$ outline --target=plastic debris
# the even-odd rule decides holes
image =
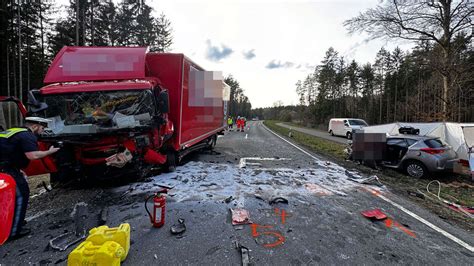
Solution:
[[[184,223],[185,220],[180,218],[179,220],[178,218],[178,224],[175,224],[171,226],[170,230],[172,234],[176,235],[184,233],[186,230],[186,225]]]
[[[369,219],[378,220],[383,220],[387,218],[387,215],[383,213],[380,209],[374,209],[370,210],[362,211],[361,214],[365,217]]]
[[[250,220],[249,213],[247,210],[238,208],[240,209],[230,209],[232,214],[232,224],[235,225],[249,224],[251,223]]]
[[[106,161],[106,165],[115,167],[120,168],[124,167],[128,162],[130,162],[133,157],[131,153],[128,149],[124,149],[126,150],[124,152],[115,154],[105,159]]]

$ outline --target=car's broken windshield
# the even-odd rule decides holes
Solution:
[[[53,129],[54,133],[93,133],[99,129],[123,128],[140,126],[150,124],[155,111],[153,100],[153,96],[151,90],[142,90],[138,91],[103,91],[54,95],[48,95],[44,97],[44,101],[49,105],[45,115],[54,121]]]

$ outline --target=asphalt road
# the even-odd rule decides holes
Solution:
[[[62,252],[48,249],[48,240],[62,233],[74,231],[74,223],[71,217],[75,204],[82,202],[88,206],[86,222],[88,229],[96,225],[102,207],[109,207],[107,225],[114,226],[127,222],[132,226],[130,251],[123,265],[177,264],[220,265],[241,265],[242,259],[241,252],[236,248],[237,244],[249,249],[250,263],[257,265],[283,265],[320,264],[324,265],[393,264],[472,265],[474,237],[472,233],[449,224],[438,217],[410,202],[394,195],[382,187],[359,184],[348,179],[343,168],[316,155],[300,150],[271,133],[261,122],[249,122],[249,130],[245,132],[228,132],[219,138],[215,151],[191,155],[175,172],[158,175],[143,182],[99,187],[75,187],[59,188],[34,198],[28,213],[29,225],[35,232],[28,237],[9,242],[0,247],[0,263],[7,265],[23,265],[28,263],[49,264],[66,264],[67,255],[76,245]],[[172,187],[167,198],[165,225],[160,229],[152,228],[143,206],[145,196],[157,191],[160,184]],[[247,210],[254,225],[232,226],[231,209],[239,208]],[[362,216],[360,211],[380,208],[389,218],[382,221],[372,221]],[[169,228],[181,218],[185,220],[186,230],[182,235],[172,235]],[[286,199],[288,203],[278,202],[272,205],[268,202],[278,197]]]
[[[294,126],[285,124],[286,123],[277,123],[278,126],[280,126],[304,133],[321,138],[339,143],[343,144],[347,144],[348,139],[346,137],[340,136],[332,136],[326,131],[322,131],[320,130]]]

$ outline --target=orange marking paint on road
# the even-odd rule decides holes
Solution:
[[[282,208],[281,213],[279,208],[275,208],[274,211],[276,215],[281,217],[281,220],[282,224],[285,224],[286,220],[286,217],[291,217],[291,215],[287,214],[285,210],[283,209]]]
[[[255,224],[251,224],[252,236],[252,237],[256,238],[260,236],[261,235],[270,235],[276,237],[277,239],[274,243],[264,244],[263,246],[268,248],[272,248],[280,245],[284,243],[285,239],[279,232],[271,231],[270,231],[259,233],[257,230],[258,227],[265,229],[265,228],[270,229],[271,229],[274,227],[270,225],[263,225]]]
[[[388,218],[384,220],[384,222],[386,226],[386,227],[391,228],[393,223],[392,219]]]
[[[384,222],[385,226],[389,228],[393,228],[391,227],[394,226],[398,228],[404,232],[405,233],[415,238],[416,238],[416,234],[412,231],[408,229],[402,225],[397,222],[392,220],[391,218],[388,218],[384,220]]]

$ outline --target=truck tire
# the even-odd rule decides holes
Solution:
[[[330,130],[329,133],[331,136],[334,136],[334,134],[332,130]]]
[[[165,164],[164,165],[164,171],[167,172],[174,172],[178,163],[178,156],[177,152],[171,150],[167,152],[167,160]]]
[[[208,144],[209,145],[208,148],[209,150],[213,150],[216,145],[217,141],[217,135],[214,135],[209,139]]]

